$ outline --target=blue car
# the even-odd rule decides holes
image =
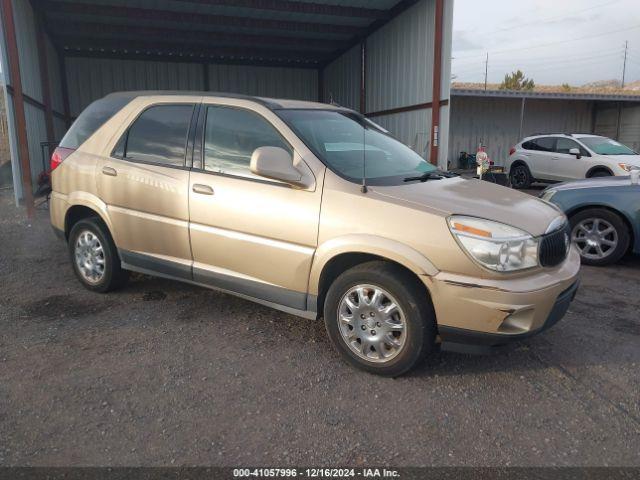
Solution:
[[[635,174],[631,177],[615,177],[595,178],[550,186],[541,193],[541,198],[554,204],[564,211],[570,220],[573,242],[579,250],[584,264],[599,266],[612,264],[618,261],[629,251],[640,255],[640,185]]]

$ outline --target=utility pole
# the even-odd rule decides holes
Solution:
[[[484,90],[486,93],[487,89],[488,73],[488,68],[489,54],[487,51],[486,57],[485,68],[485,73]]]
[[[622,79],[621,83],[621,87],[623,90],[625,85],[626,67],[627,62],[628,46],[628,41],[626,41],[625,44],[624,61],[623,66]]]

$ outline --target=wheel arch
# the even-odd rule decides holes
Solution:
[[[595,173],[599,171],[604,171],[608,173],[612,176],[614,176],[613,171],[608,167],[604,165],[597,165],[593,167],[592,167],[588,170],[586,174],[586,178],[591,178],[591,176]]]
[[[93,195],[80,192],[79,193],[70,195],[68,199],[69,206],[65,212],[64,221],[64,233],[67,240],[70,232],[74,224],[83,219],[94,216],[100,218],[107,228],[109,233],[113,238],[112,227],[107,211],[106,204]]]
[[[439,272],[428,259],[412,248],[404,244],[372,235],[350,235],[327,242],[317,249],[310,275],[309,288],[309,294],[317,299],[317,313],[321,316],[327,292],[333,281],[344,271],[357,265],[371,261],[379,260],[395,264],[410,274],[429,296],[430,294],[424,282],[420,280],[420,276],[433,276]]]
[[[512,168],[520,165],[525,166],[531,173],[531,169],[527,162],[521,158],[518,158],[511,163],[509,169],[509,173],[510,173]]]

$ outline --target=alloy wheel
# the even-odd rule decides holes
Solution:
[[[358,285],[351,288],[341,299],[338,308],[338,318],[339,328],[342,338],[352,352],[361,358],[371,362],[380,363],[388,362],[397,356],[402,350],[405,344],[407,335],[407,325],[405,315],[396,299],[387,291],[375,285]]]
[[[615,251],[618,244],[618,232],[612,224],[601,218],[588,218],[581,221],[573,228],[572,235],[572,240],[577,246],[582,257],[594,260],[600,260],[606,258]]]
[[[84,230],[78,235],[74,249],[74,254],[77,267],[80,274],[85,281],[91,284],[96,284],[100,282],[104,276],[105,270],[105,259],[103,247],[98,237],[92,232],[88,230]]]

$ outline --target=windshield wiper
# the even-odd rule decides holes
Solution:
[[[404,179],[404,182],[408,182],[415,181],[425,182],[429,180],[441,180],[446,177],[440,173],[430,172],[425,172],[425,173],[419,176],[412,177],[408,177]]]

